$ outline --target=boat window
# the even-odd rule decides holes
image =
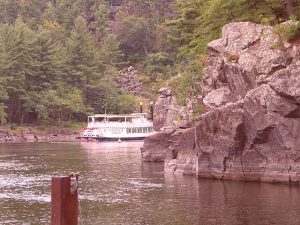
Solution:
[[[112,122],[125,122],[125,117],[109,117],[108,116],[107,121]]]
[[[95,117],[95,122],[104,122],[105,121],[105,117]]]

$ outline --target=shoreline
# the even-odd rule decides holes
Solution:
[[[20,127],[17,127],[13,129],[10,127],[0,127],[0,143],[21,143],[44,142],[62,141],[67,142],[77,142],[76,138],[79,134],[79,130],[71,128],[63,128],[55,126],[50,126],[46,127],[40,126],[39,127],[35,126],[24,126]]]

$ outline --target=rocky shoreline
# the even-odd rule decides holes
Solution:
[[[22,128],[16,131],[5,128],[1,127],[3,128],[0,128],[0,143],[13,143],[34,142],[61,142],[59,141],[67,142],[76,141],[76,136],[78,136],[77,132],[75,131],[71,132],[64,129],[62,129],[55,127],[49,128],[45,130],[41,131],[34,129],[33,130],[29,128]]]
[[[208,44],[208,67],[204,70],[202,103],[205,111],[193,127],[184,129],[177,124],[164,123],[164,121],[174,121],[174,117],[165,112],[157,116],[160,126],[159,133],[146,139],[142,151],[142,157],[144,161],[164,161],[166,172],[195,175],[200,178],[226,179],[235,180],[269,182],[277,182],[299,184],[300,180],[300,51],[299,44],[286,42],[273,32],[274,28],[247,22],[238,22],[224,26],[221,39],[216,40]],[[163,106],[168,109],[177,108],[171,104]],[[160,98],[155,106],[159,107]]]

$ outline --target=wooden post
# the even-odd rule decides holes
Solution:
[[[150,103],[150,107],[151,119],[153,122],[154,118],[154,108],[152,100]]]
[[[143,102],[140,102],[140,113],[143,113]]]
[[[51,225],[78,225],[78,194],[77,190],[78,184],[78,174],[73,174],[69,176],[52,177],[51,203]],[[71,183],[72,180],[72,185]]]

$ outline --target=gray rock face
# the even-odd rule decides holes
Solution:
[[[203,87],[203,101],[207,110],[225,105],[229,102],[234,102],[244,98],[248,91],[268,81],[276,71],[285,68],[291,63],[292,57],[292,48],[288,43],[284,43],[279,37],[273,34],[271,27],[263,26],[247,22],[241,22],[239,23],[232,23],[224,26],[223,31],[222,38],[214,41],[208,44],[209,56],[209,66],[204,70]]]
[[[169,145],[166,152],[164,167],[165,172],[169,172],[177,174],[192,175],[196,175],[197,157],[197,152],[198,150],[195,141],[195,128],[190,128],[186,129],[179,129],[170,136]]]
[[[194,157],[190,157],[188,153],[195,150],[194,145],[190,146],[190,142],[185,142],[188,140],[195,140],[195,135],[190,129],[195,130],[191,127],[191,123],[188,117],[188,113],[185,108],[177,104],[176,97],[172,95],[172,90],[166,87],[159,90],[160,95],[154,106],[154,128],[158,133],[149,137],[144,140],[144,144],[141,150],[142,156],[142,160],[146,162],[165,162],[165,166],[166,170],[174,172],[190,174],[195,174],[196,170],[195,163],[196,161]],[[194,104],[191,100],[187,107],[187,111],[192,111]],[[181,153],[181,148],[188,148],[185,153]]]
[[[172,92],[170,88],[164,87],[159,90],[159,94],[160,94],[155,104],[154,105],[154,116],[153,125],[155,130],[158,131],[164,127],[177,126],[184,116],[184,108],[178,105],[176,97],[172,95]]]
[[[159,135],[160,151],[165,153],[165,172],[188,174],[195,174],[201,178],[210,178],[255,181],[294,183],[300,184],[300,47],[283,41],[272,32],[272,28],[247,22],[227,24],[223,29],[222,38],[208,44],[209,63],[204,71],[202,99],[205,111],[194,128],[173,130],[166,136]],[[158,108],[162,114],[167,115],[166,108]]]
[[[127,91],[135,95],[140,96],[142,91],[142,81],[141,83],[140,78],[139,72],[138,70],[131,66],[127,68],[120,71],[119,70],[120,75],[118,79],[118,83],[119,87],[125,91]]]
[[[242,101],[237,103],[232,103],[209,112],[202,116],[201,120],[196,127],[197,144],[199,148],[198,161],[198,167],[197,172],[198,176],[208,178],[212,177],[215,178],[223,178],[227,173],[232,179],[235,175],[239,178],[238,174],[242,174],[242,170],[237,171],[237,168],[241,168],[241,160],[233,160],[229,165],[229,159],[238,159],[241,154],[241,148],[245,140],[243,121],[243,105]]]
[[[169,140],[171,133],[166,132],[162,133],[162,132],[150,136],[144,139],[144,144],[142,148],[141,149],[142,160],[145,162],[164,162],[164,161],[166,154],[166,150],[169,146]]]
[[[290,182],[299,183],[300,177],[300,77],[299,48],[288,43],[285,43],[272,33],[272,28],[247,22],[245,23],[234,23],[226,25],[223,29],[222,38],[208,44],[209,54],[209,64],[204,73],[203,100],[207,113],[203,114],[201,120],[196,126],[196,142],[199,147],[197,173],[199,177],[208,177],[212,178],[275,182]]]

